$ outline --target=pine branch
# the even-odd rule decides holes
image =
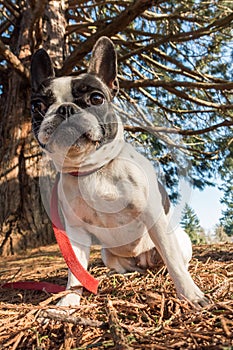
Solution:
[[[219,19],[216,19],[212,21],[209,25],[201,27],[201,28],[187,32],[180,32],[175,34],[171,34],[173,33],[167,35],[161,36],[161,39],[157,40],[156,43],[157,47],[158,47],[163,44],[170,42],[184,42],[194,40],[204,36],[212,34],[218,30],[225,27],[230,25],[233,20],[233,13],[230,14]],[[157,34],[151,34],[152,37]]]
[[[18,57],[13,54],[4,44],[0,39],[0,55],[2,55],[7,62],[11,65],[16,72],[24,78],[28,80],[29,80],[30,75],[29,71],[21,62],[18,58]]]
[[[216,19],[209,24],[208,26],[204,27],[201,28],[195,31],[180,33],[171,37],[171,40],[175,42],[182,42],[196,39],[200,37],[205,35],[209,35],[218,30],[225,27],[226,26],[230,26],[230,25],[233,20],[233,13],[230,13],[230,14],[221,18]]]
[[[104,27],[98,30],[88,39],[84,43],[80,44],[66,60],[64,63],[63,67],[60,71],[60,75],[68,74],[72,72],[73,67],[89,53],[93,47],[96,41],[102,36],[106,36],[110,37],[117,33],[126,27],[131,22],[143,12],[148,8],[153,5],[154,1],[152,0],[137,0],[130,6],[126,7],[126,9],[113,19],[111,23],[106,23]]]
[[[233,126],[233,121],[225,120],[223,122],[216,124],[206,128],[195,130],[183,130],[179,128],[173,128],[156,126],[152,127],[140,125],[141,126],[124,125],[124,130],[128,131],[129,132],[140,132],[144,133],[145,131],[151,133],[151,134],[158,133],[173,134],[177,134],[185,136],[192,136],[204,134],[222,127],[228,127]]]
[[[157,106],[161,109],[170,114],[175,113],[180,115],[181,114],[194,114],[211,113],[216,112],[216,108],[206,109],[207,108],[203,109],[181,109],[177,108],[177,109],[166,107],[168,106],[164,105],[155,98],[146,90],[140,87],[138,89],[145,97],[149,99]]]
[[[147,11],[141,16],[144,18],[149,21],[153,21],[154,22],[160,20],[180,20],[193,23],[203,23],[206,21],[202,18],[199,18],[199,17],[192,13],[174,13],[168,14],[162,13],[164,14],[159,14],[154,12],[148,11]]]
[[[3,1],[2,2],[5,7],[11,14],[12,15],[16,18],[19,18],[20,14],[20,11],[17,5],[12,2],[12,1],[5,0]]]
[[[134,50],[130,50],[130,52],[118,58],[118,62],[124,62],[128,59],[135,55],[141,56],[142,58],[160,69],[162,69],[166,72],[169,72],[177,74],[181,74],[194,79],[201,81],[204,79],[207,79],[214,82],[224,83],[224,82],[228,83],[228,81],[221,78],[218,78],[208,74],[204,74],[200,72],[192,70],[187,67],[173,57],[166,54],[162,51],[156,47],[154,43],[147,45],[140,45],[138,44]],[[161,59],[173,64],[181,70],[172,69],[171,67],[162,64],[152,59],[152,58],[145,54],[147,52],[151,52],[151,51],[155,52]]]
[[[12,17],[6,19],[3,21],[2,22],[0,26],[0,35],[1,35],[6,31],[7,31],[10,26],[13,25],[14,25],[14,20],[15,20],[14,16],[10,16]]]
[[[201,106],[213,107],[213,108],[225,110],[228,109],[232,109],[232,104],[219,104],[209,101],[204,100],[190,95],[183,91],[181,91],[169,86],[164,86],[165,89],[171,93],[176,95],[176,96],[194,103]]]
[[[174,81],[176,80],[170,81],[159,80],[149,79],[139,79],[137,80],[122,80],[121,83],[121,87],[124,88],[129,89],[143,87],[162,87],[167,88],[172,87],[170,88],[181,87],[193,88],[202,89],[213,89],[222,91],[225,90],[232,90],[233,88],[233,82],[216,83],[210,82],[198,82],[178,81]]]
[[[221,83],[225,82],[229,82],[228,81],[221,78],[218,78],[208,74],[204,74],[198,71],[195,71],[190,69],[185,66],[179,61],[172,57],[166,54],[162,51],[157,48],[153,48],[153,51],[159,56],[163,59],[175,65],[179,68],[184,75],[183,71],[188,73],[187,76],[193,77],[197,79],[200,78],[199,80],[202,79],[207,79],[212,81]]]
[[[157,88],[161,87],[181,98],[195,103],[202,106],[211,107],[215,109],[229,110],[233,110],[233,105],[229,103],[230,104],[217,104],[213,102],[204,100],[190,95],[183,91],[175,89],[177,87],[181,87],[202,89],[206,90],[213,89],[221,91],[232,90],[233,88],[233,82],[215,83],[195,82],[191,82],[171,81],[169,82],[160,80],[144,79],[139,79],[134,81],[126,80],[121,80],[120,85],[121,88],[130,89],[135,88],[143,92],[144,95],[147,95],[147,91],[142,88],[149,87],[153,87]],[[155,102],[157,102],[150,96],[146,96]]]

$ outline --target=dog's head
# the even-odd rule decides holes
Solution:
[[[76,77],[67,76],[65,77],[55,77],[54,69],[50,57],[44,49],[38,50],[33,56],[31,66],[32,96],[31,102],[32,110],[32,125],[34,133],[41,147],[48,153],[60,170],[67,171],[85,165],[91,154],[103,154],[108,152],[103,152],[114,140],[119,139],[119,129],[121,129],[120,136],[122,140],[122,126],[112,109],[111,102],[118,89],[117,78],[117,62],[116,53],[112,41],[106,37],[102,37],[97,42],[93,49],[92,55],[87,73],[83,73]],[[98,165],[98,157],[95,156],[95,165]]]

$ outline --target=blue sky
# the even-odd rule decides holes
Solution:
[[[220,184],[220,180],[216,180],[217,186],[215,187],[207,187],[202,191],[197,189],[193,189],[188,182],[182,181],[181,180],[179,190],[181,197],[179,204],[173,207],[173,210],[171,218],[172,227],[180,222],[182,215],[183,210],[186,203],[193,209],[199,218],[201,227],[203,227],[206,233],[214,232],[215,226],[217,224],[219,224],[219,220],[222,216],[222,210],[224,210],[224,205],[221,204],[220,201],[224,194],[217,188]]]
[[[193,208],[197,215],[200,221],[201,226],[206,230],[213,230],[214,225],[219,224],[219,219],[222,215],[222,211],[225,207],[220,203],[220,199],[223,197],[223,193],[216,187],[208,187],[202,191],[197,190],[193,190],[191,194],[191,199],[190,197],[189,205]]]

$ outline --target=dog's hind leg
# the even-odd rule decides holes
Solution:
[[[121,257],[114,254],[108,249],[106,248],[102,248],[101,252],[103,263],[104,261],[105,266],[116,271],[117,272],[122,274],[127,272],[140,271],[141,273],[141,269],[136,267],[136,261],[134,257]]]

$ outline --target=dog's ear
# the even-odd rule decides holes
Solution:
[[[36,92],[41,84],[48,78],[52,78],[56,75],[55,74],[52,62],[47,52],[43,49],[39,49],[39,50],[35,52],[32,58],[31,65],[31,80],[32,90]]]
[[[95,74],[109,87],[114,96],[118,92],[117,69],[117,57],[115,49],[112,41],[107,37],[101,37],[96,43],[93,49],[91,58],[88,70],[88,73]]]

